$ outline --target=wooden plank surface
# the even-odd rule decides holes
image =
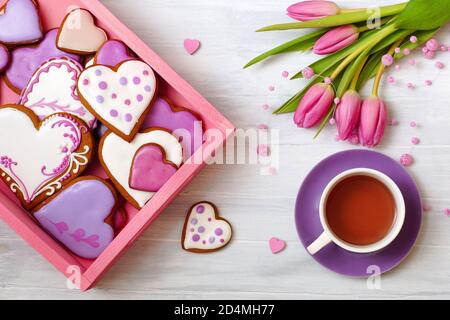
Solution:
[[[126,0],[103,0],[104,4],[141,37],[238,127],[246,129],[265,124],[280,131],[279,151],[281,167],[275,176],[263,176],[258,165],[214,165],[205,169],[111,270],[94,290],[83,294],[66,288],[65,279],[2,223],[0,223],[0,298],[127,299],[203,298],[208,299],[237,298],[247,299],[280,298],[294,299],[377,298],[387,299],[450,298],[450,218],[445,216],[444,209],[450,206],[450,136],[449,119],[450,53],[440,53],[438,59],[449,65],[442,72],[433,67],[435,62],[422,59],[419,53],[412,55],[419,62],[415,68],[403,62],[401,71],[392,73],[399,81],[397,85],[384,86],[382,91],[390,109],[390,115],[401,121],[398,126],[389,128],[385,140],[378,150],[398,159],[405,152],[412,153],[416,162],[409,170],[417,180],[425,201],[432,206],[432,211],[425,213],[424,223],[418,243],[411,255],[400,267],[382,277],[381,290],[369,290],[365,279],[350,279],[328,272],[311,259],[299,243],[294,224],[294,202],[300,183],[315,164],[323,158],[335,152],[353,148],[349,145],[336,143],[334,128],[328,128],[320,138],[313,142],[314,132],[294,128],[291,115],[275,117],[261,108],[264,103],[276,107],[302,86],[304,81],[289,81],[280,76],[284,70],[294,73],[314,59],[312,55],[292,54],[244,71],[242,67],[250,58],[280,43],[295,37],[303,31],[257,34],[252,31],[267,24],[289,21],[283,12],[291,1],[281,0],[139,0],[131,2]],[[206,199],[217,204],[223,216],[230,220],[235,230],[234,240],[227,250],[211,255],[194,255],[181,251],[180,237],[185,212],[194,202]],[[268,249],[268,241],[273,235],[288,241],[284,253],[273,256]],[[182,45],[184,38],[199,38],[203,46],[196,55],[190,56],[185,53]],[[371,5],[373,1],[347,1],[338,2],[356,7]],[[448,27],[439,34],[440,41],[450,43]],[[414,135],[423,141],[416,147],[409,142]],[[409,80],[418,86],[412,91],[405,88]],[[434,80],[434,86],[427,88],[423,84],[426,79]],[[410,128],[409,121],[418,122],[418,128]],[[276,86],[274,93],[267,90],[270,85]],[[377,5],[395,1],[376,1]]]

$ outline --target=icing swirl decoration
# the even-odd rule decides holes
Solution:
[[[12,192],[14,192],[26,209],[31,209],[39,203],[55,193],[74,178],[81,174],[91,159],[92,153],[92,137],[84,123],[71,115],[58,113],[45,118],[42,122],[28,109],[22,106],[11,105],[0,107],[0,137],[14,136],[14,143],[7,139],[0,139],[0,173],[2,180],[8,184]]]

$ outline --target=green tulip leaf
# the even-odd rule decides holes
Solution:
[[[449,21],[450,21],[450,0],[410,0],[403,12],[398,17],[395,23],[400,29],[417,30],[432,30],[441,27]]]
[[[323,29],[308,34],[288,42],[281,45],[262,54],[251,60],[248,64],[243,67],[247,68],[260,62],[272,56],[284,53],[293,52],[298,51],[298,52],[310,50],[314,45],[315,42],[325,33],[330,29]]]

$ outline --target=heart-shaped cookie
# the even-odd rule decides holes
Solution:
[[[219,250],[226,246],[230,241],[232,237],[232,229],[230,223],[219,216],[219,212],[215,205],[209,202],[200,202],[191,207],[188,213],[184,226],[182,236],[182,248],[187,251],[197,253],[207,253]]]
[[[9,105],[0,107],[0,157],[0,174],[2,179],[16,195],[26,209],[30,209],[57,192],[65,185],[81,174],[90,161],[92,154],[92,138],[89,130],[81,120],[68,114],[55,114],[41,121],[31,110],[22,106]]]
[[[42,39],[43,35],[37,4],[32,0],[8,0],[4,6],[0,10],[0,43],[11,45],[15,45],[33,43]]]
[[[101,138],[99,149],[99,157],[102,165],[108,175],[122,195],[126,199],[135,207],[139,209],[143,207],[153,197],[154,193],[145,191],[136,190],[130,187],[129,183],[130,179],[131,170],[135,156],[142,147],[149,144],[156,144],[164,149],[166,160],[178,167],[182,164],[182,156],[183,154],[182,147],[177,138],[169,132],[162,129],[151,128],[138,133],[132,142],[127,142],[112,132],[108,132]]]
[[[92,15],[87,9],[75,9],[67,15],[59,29],[59,33],[57,39],[57,47],[63,51],[85,55],[94,54],[108,39],[106,32],[102,29],[96,26]]]
[[[72,182],[56,195],[40,204],[33,213],[35,217],[43,228],[51,235],[62,243],[75,254],[83,258],[90,259],[95,259],[104,251],[114,238],[114,229],[105,221],[114,214],[116,205],[116,195],[114,189],[102,180],[95,177],[83,177]]]
[[[269,244],[270,248],[272,253],[275,254],[279,253],[284,250],[286,246],[286,242],[278,238],[274,237],[270,239]]]
[[[203,144],[203,127],[201,118],[190,110],[185,108],[173,106],[169,101],[161,98],[157,98],[145,120],[142,128],[157,127],[165,128],[172,131],[172,132],[176,137],[180,138],[184,153],[185,153],[184,158],[186,160],[192,156]]]
[[[78,82],[78,93],[84,105],[107,127],[125,140],[131,141],[137,133],[150,109],[151,104],[156,95],[157,87],[156,77],[151,67],[142,61],[134,60],[130,60],[118,65],[113,68],[105,66],[97,65],[85,69],[80,76]]]
[[[163,148],[156,144],[148,144],[141,147],[135,154],[132,164],[130,176],[129,185],[132,189],[150,192],[156,192],[177,172],[178,167],[169,161],[166,160],[166,156]]]
[[[187,53],[188,53],[191,55],[195,54],[199,49],[201,45],[201,43],[199,40],[195,39],[188,39],[184,40],[184,47]]]
[[[29,82],[33,74],[42,64],[53,58],[69,57],[72,60],[79,62],[80,58],[78,55],[70,54],[60,50],[56,46],[56,40],[58,32],[58,29],[52,29],[46,33],[45,37],[39,44],[35,45],[16,48],[11,53],[11,62],[6,72],[6,82],[10,88],[18,94],[20,95]]]
[[[50,60],[46,62],[35,72],[21,97],[20,104],[26,106],[42,119],[52,114],[65,112],[75,115],[86,122],[90,128],[93,128],[96,122],[96,118],[89,112],[81,102],[77,93],[76,87],[78,78],[82,71],[82,66],[75,61],[68,58],[63,57]]]
[[[103,45],[98,51],[95,57],[94,56],[93,64],[98,65],[103,65],[113,67],[125,61],[135,59],[131,53],[129,49],[122,41],[118,40],[110,40],[103,44]]]

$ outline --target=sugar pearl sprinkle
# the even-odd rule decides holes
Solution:
[[[394,59],[391,55],[387,54],[382,57],[382,64],[385,66],[390,66],[394,63]]]
[[[438,61],[435,63],[435,67],[439,69],[443,69],[445,66],[442,62]]]
[[[420,144],[420,139],[417,137],[413,137],[412,139],[411,137],[411,142],[413,145],[417,145]]]
[[[312,68],[308,67],[307,67],[302,70],[302,74],[305,79],[311,79],[315,74],[314,70]]]
[[[415,128],[417,127],[417,122],[415,121],[411,121],[410,123],[410,127]]]
[[[444,208],[444,212],[447,217],[450,217],[450,208],[446,208],[445,210]]]
[[[410,42],[413,43],[417,43],[418,39],[416,36],[411,36],[410,38]]]
[[[289,76],[289,72],[287,71],[283,71],[282,74],[283,79],[284,78],[288,78]]]
[[[403,154],[400,158],[400,162],[402,166],[408,167],[412,165],[414,161],[412,156],[409,154]]]
[[[393,76],[388,76],[387,81],[392,84],[396,82],[396,78]]]

